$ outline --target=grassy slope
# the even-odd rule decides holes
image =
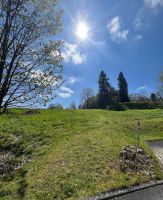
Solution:
[[[0,129],[1,135],[18,133],[19,135],[23,135],[24,142],[27,148],[33,148],[32,144],[38,137],[42,145],[35,149],[35,159],[26,166],[28,172],[26,178],[28,185],[24,199],[50,199],[76,199],[89,196],[99,192],[147,181],[149,178],[136,174],[127,174],[120,172],[118,165],[119,152],[122,146],[126,144],[135,144],[136,138],[136,119],[140,118],[142,127],[141,134],[141,143],[144,148],[151,153],[144,143],[145,140],[159,139],[163,139],[163,110],[130,111],[120,112],[97,110],[72,110],[60,111],[46,110],[37,115],[24,115],[17,111],[17,114],[6,116],[0,116]],[[17,191],[19,182],[15,179],[9,182],[0,182],[0,189],[5,195],[0,199],[18,199]],[[163,177],[163,175],[158,169],[158,163],[155,162],[158,178]]]

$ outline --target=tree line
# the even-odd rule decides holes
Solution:
[[[98,92],[95,96],[93,90],[90,88],[86,88],[82,91],[81,98],[81,102],[79,106],[79,109],[96,109],[94,108],[101,109],[109,109],[114,108],[119,104],[131,102],[139,103],[144,102],[162,102],[163,100],[163,83],[162,85],[163,79],[163,73],[161,73],[160,78],[160,85],[159,90],[157,93],[153,93],[149,96],[138,94],[129,94],[128,91],[128,84],[123,72],[120,72],[118,78],[117,77],[118,83],[118,89],[114,88],[109,81],[109,79],[104,71],[101,71],[99,76],[98,83]]]
[[[98,92],[95,96],[93,93],[93,90],[89,88],[84,89],[81,95],[81,103],[79,106],[79,108],[84,109],[91,109],[95,108],[104,109],[108,108],[112,106],[116,103],[130,102],[128,101],[130,101],[128,93],[128,84],[125,77],[124,76],[123,72],[120,72],[117,81],[118,79],[118,89],[115,89],[110,83],[106,73],[102,70],[100,73],[98,81]]]

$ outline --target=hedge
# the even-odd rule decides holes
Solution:
[[[107,107],[108,110],[120,111],[124,111],[128,108],[127,107],[125,104],[121,103],[116,103],[112,104],[112,105]]]
[[[163,109],[163,102],[127,102],[123,104],[125,105],[130,109]]]

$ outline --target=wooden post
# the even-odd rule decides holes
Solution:
[[[140,148],[140,121],[138,119],[137,124],[137,148]]]

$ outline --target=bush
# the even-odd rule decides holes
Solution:
[[[124,104],[130,109],[163,109],[163,102],[127,102],[125,103]]]
[[[109,107],[108,108],[109,110],[120,111],[124,111],[128,108],[127,107],[125,104],[121,103],[115,103],[113,104]]]

